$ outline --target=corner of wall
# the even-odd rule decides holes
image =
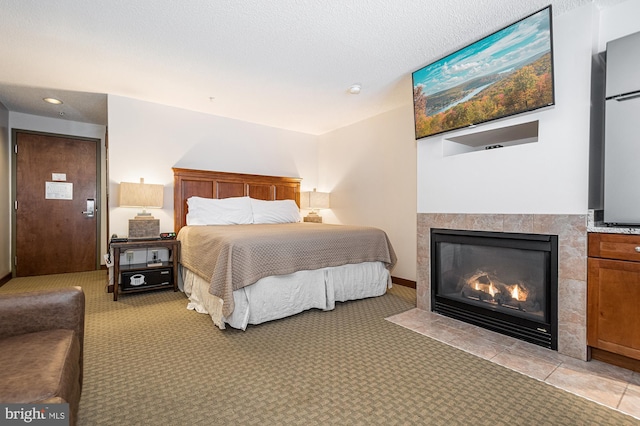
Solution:
[[[11,190],[10,182],[11,166],[11,145],[9,129],[9,113],[4,105],[0,102],[0,182],[5,182],[0,187],[0,211],[5,212],[0,215],[0,280],[11,272]]]

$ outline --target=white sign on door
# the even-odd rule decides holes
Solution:
[[[73,183],[53,182],[46,182],[45,195],[45,199],[71,200],[73,199]]]

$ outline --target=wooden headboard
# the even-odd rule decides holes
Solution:
[[[188,210],[187,199],[192,196],[197,196],[205,198],[223,198],[243,196],[249,196],[256,199],[269,200],[277,200],[292,199],[300,206],[300,184],[301,178],[281,177],[198,170],[178,168],[173,168],[174,176],[174,229],[177,234],[186,223],[186,217]]]

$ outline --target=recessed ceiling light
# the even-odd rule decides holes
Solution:
[[[351,94],[359,94],[361,91],[361,85],[359,84],[353,84],[353,85],[349,87],[348,92]]]
[[[58,105],[62,104],[64,103],[60,100],[55,98],[49,97],[45,97],[47,98],[43,98],[43,102],[44,101],[51,104]]]

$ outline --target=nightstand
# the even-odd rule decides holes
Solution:
[[[168,240],[153,240],[118,242],[111,243],[110,246],[113,251],[114,266],[113,273],[113,300],[117,302],[119,292],[130,293],[160,289],[173,288],[174,292],[178,290],[178,266],[180,254],[180,242],[174,239]],[[120,265],[120,254],[128,250],[141,249],[159,249],[164,248],[169,250],[169,261],[160,262],[154,266],[150,266],[146,263],[127,265]]]

